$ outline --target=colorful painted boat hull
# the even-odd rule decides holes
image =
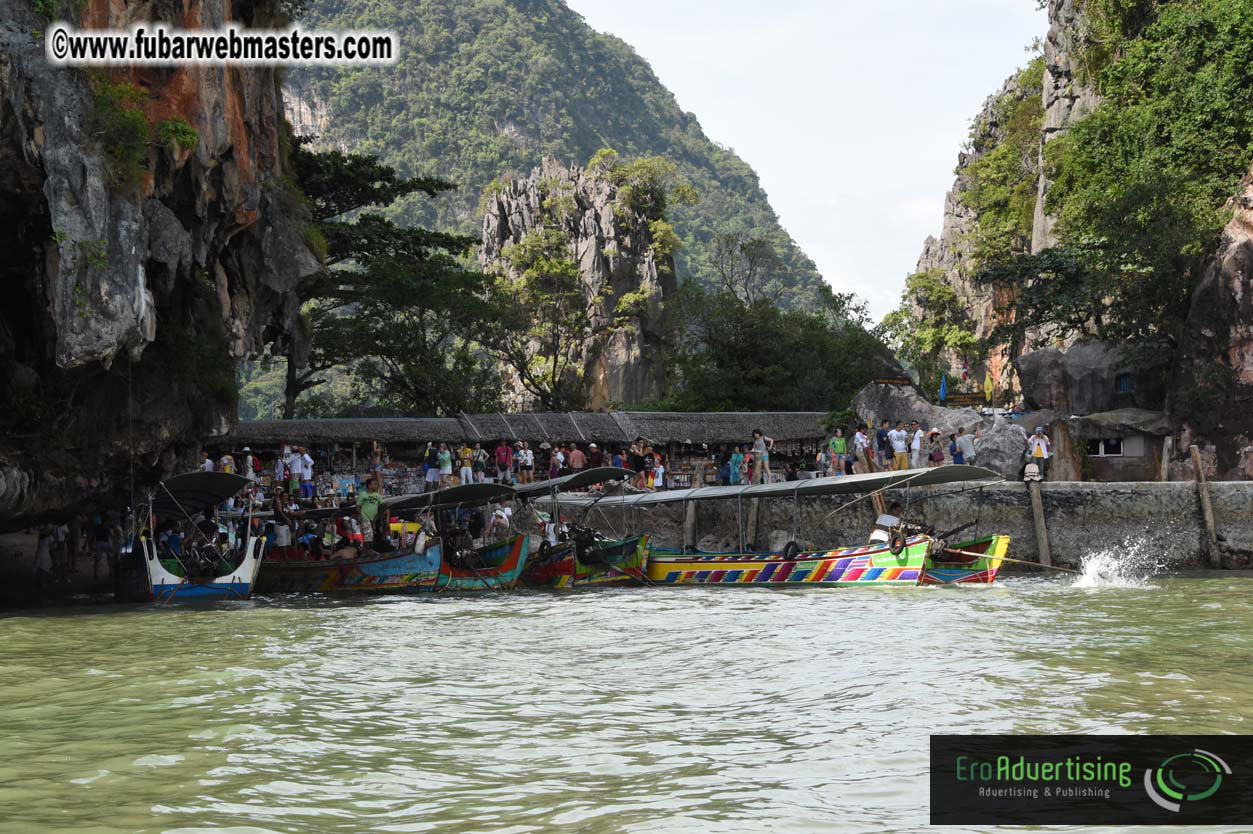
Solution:
[[[478,550],[484,568],[456,567],[443,557],[441,544],[433,544],[420,554],[409,552],[386,554],[369,553],[360,558],[345,560],[307,560],[282,558],[286,553],[279,553],[267,561],[258,577],[257,590],[264,593],[396,593],[499,590],[515,587],[526,562],[526,536],[517,536]]]
[[[771,587],[811,587],[910,586],[924,584],[988,583],[994,580],[1009,544],[1009,537],[999,536],[964,544],[974,546],[988,542],[988,555],[963,564],[933,563],[930,557],[933,540],[927,535],[911,537],[900,554],[893,555],[886,543],[800,554],[793,558],[780,554],[751,553],[739,554],[682,554],[650,551],[647,567],[648,579],[657,584],[693,584],[748,585]],[[955,545],[950,549],[965,549],[965,545]]]
[[[528,587],[567,589],[577,587],[592,587],[628,583],[641,584],[643,567],[647,558],[649,536],[641,535],[614,542],[609,542],[596,549],[592,561],[577,560],[573,541],[563,543],[540,562],[533,561],[522,576],[522,584]]]
[[[995,580],[1003,563],[1001,558],[1006,557],[1011,537],[1004,535],[994,535],[952,545],[944,552],[934,555],[929,562],[920,584],[934,585],[989,584]],[[979,554],[978,558],[970,558],[969,554]]]

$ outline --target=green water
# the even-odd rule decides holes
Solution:
[[[625,589],[566,595],[506,594],[470,598],[266,599],[199,609],[121,607],[8,617],[0,628],[0,831],[216,832],[870,832],[923,830],[926,817],[929,732],[1247,733],[1253,730],[1253,579],[1230,574],[1152,580],[1144,587],[1075,587],[1069,579],[1009,578],[992,588],[777,591],[743,589]]]

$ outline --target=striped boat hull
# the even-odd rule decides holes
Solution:
[[[886,543],[799,554],[792,559],[780,554],[746,553],[712,553],[680,554],[652,551],[648,558],[647,576],[652,582],[660,584],[747,585],[771,587],[822,587],[898,586],[964,584],[987,584],[995,579],[1009,543],[1008,536],[995,536],[951,547],[986,554],[965,564],[931,562],[932,540],[928,535],[910,537],[901,554],[892,554]]]

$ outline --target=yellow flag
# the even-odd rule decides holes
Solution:
[[[993,382],[989,371],[985,375],[984,391],[986,400],[990,402],[992,401],[994,391]]]

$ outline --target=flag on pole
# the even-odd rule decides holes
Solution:
[[[985,398],[988,402],[992,402],[994,390],[993,383],[991,378],[990,371],[985,372],[985,379],[984,388]]]
[[[939,392],[939,400],[943,403],[946,399],[947,388],[946,379],[946,373],[942,373],[942,377]]]

